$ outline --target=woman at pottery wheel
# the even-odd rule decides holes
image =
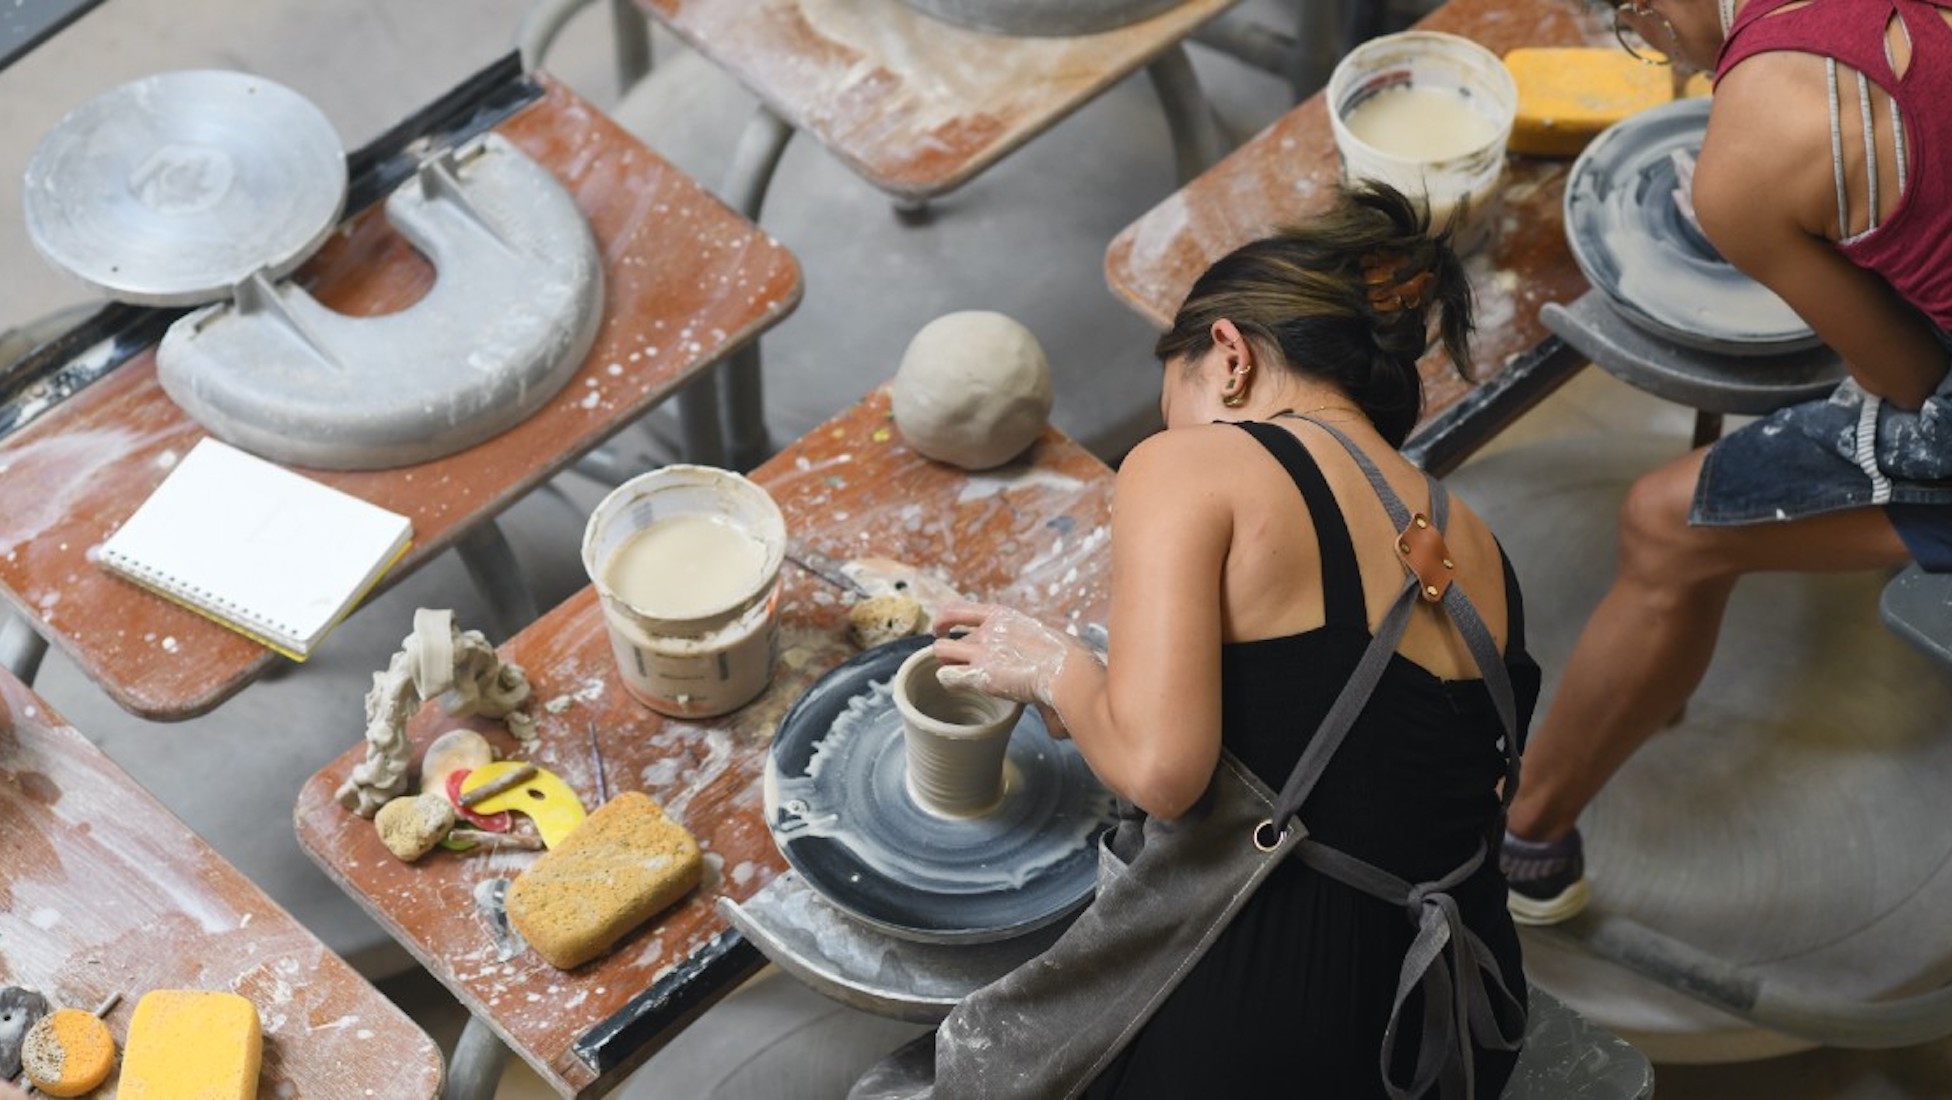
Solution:
[[[1492,532],[1467,507],[1451,500],[1396,450],[1417,420],[1423,400],[1418,365],[1435,318],[1452,359],[1467,365],[1471,291],[1446,234],[1433,236],[1416,206],[1384,186],[1346,193],[1317,220],[1249,244],[1218,261],[1197,281],[1158,347],[1166,430],[1143,441],[1118,471],[1110,536],[1113,567],[1110,649],[1103,663],[1077,640],[1019,610],[964,604],[944,609],[937,624],[941,682],[1034,703],[1052,713],[1106,786],[1149,816],[1107,842],[1128,863],[1054,949],[997,984],[1028,983],[1027,1005],[983,989],[944,1023],[935,1043],[936,1096],[988,1075],[983,1091],[999,1089],[1005,1066],[1050,1067],[1078,1053],[1046,1055],[1040,1037],[1056,1032],[1088,1050],[1076,1058],[1086,1095],[1498,1096],[1516,1058],[1526,998],[1504,882],[1487,848],[1540,676],[1524,649],[1519,591]],[[1181,839],[1227,858],[1273,854],[1242,884],[1209,885],[1200,879],[1182,893],[1239,898],[1237,911],[1184,910],[1158,877],[1129,897],[1119,883]],[[1258,803],[1211,841],[1199,838],[1251,788]],[[1164,880],[1210,862],[1198,853],[1153,871]],[[1163,956],[1157,941],[1205,921]],[[1272,792],[1300,798],[1293,820]],[[1057,985],[1039,995],[1039,973],[1058,973]],[[1040,1083],[1069,1095],[1060,1071]],[[1357,672],[1374,639],[1372,677]]]
[[[1645,58],[1674,57],[1717,76],[1710,120],[1693,178],[1692,204],[1704,233],[1731,263],[1779,294],[1847,364],[1850,376],[1830,397],[1780,411],[1642,477],[1621,511],[1619,573],[1582,634],[1527,759],[1526,784],[1513,806],[1503,854],[1515,916],[1528,923],[1553,923],[1576,914],[1588,900],[1577,818],[1613,773],[1678,712],[1706,673],[1729,594],[1739,576],[1760,571],[1835,571],[1894,567],[1914,558],[1928,571],[1952,571],[1952,384],[1947,371],[1952,335],[1952,61],[1952,2],[1944,0],[1653,0],[1615,5],[1623,43]]]

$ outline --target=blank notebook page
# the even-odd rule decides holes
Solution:
[[[197,444],[135,513],[101,546],[100,564],[301,659],[403,552],[412,535],[409,519],[208,437]]]

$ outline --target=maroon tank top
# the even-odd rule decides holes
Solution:
[[[1836,245],[1840,252],[1857,265],[1880,276],[1943,330],[1952,331],[1952,29],[1938,16],[1939,8],[1952,8],[1952,0],[1813,0],[1802,8],[1769,16],[1796,0],[1750,0],[1737,15],[1714,69],[1717,81],[1748,57],[1767,51],[1794,51],[1832,58],[1860,72],[1894,99],[1905,126],[1906,189],[1890,216],[1860,238]],[[1913,48],[1904,79],[1898,79],[1885,55],[1885,26],[1894,13],[1903,19]]]

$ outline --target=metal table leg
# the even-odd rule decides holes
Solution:
[[[1296,38],[1295,68],[1289,74],[1295,100],[1297,104],[1323,87],[1337,62],[1355,43],[1348,40],[1349,8],[1370,5],[1352,5],[1346,0],[1302,0],[1297,4],[1298,20]]]
[[[1179,183],[1185,184],[1226,154],[1226,145],[1183,44],[1178,44],[1151,63],[1147,71],[1162,105],[1172,137]]]
[[[620,96],[648,74],[651,67],[651,40],[648,16],[631,0],[610,0],[611,25],[618,75]],[[543,0],[531,7],[517,33],[517,43],[524,69],[532,71],[543,67],[546,56],[567,24],[589,4],[591,0]]]
[[[727,449],[734,469],[749,470],[764,461],[774,451],[764,419],[760,345],[755,338],[733,355],[727,368],[725,404]],[[721,192],[725,202],[756,223],[776,167],[794,132],[792,126],[762,105],[755,113],[742,134]],[[691,417],[687,411],[687,432]]]
[[[707,369],[686,384],[676,398],[681,422],[682,448],[687,461],[708,466],[723,466],[725,462],[725,444],[720,423],[721,413],[716,369]]]
[[[619,81],[619,95],[627,91],[650,72],[652,64],[651,34],[648,14],[633,0],[610,0],[613,37]]]
[[[33,629],[26,620],[17,615],[0,616],[0,667],[4,667],[24,684],[32,685],[48,646],[47,641]]]
[[[1297,72],[1302,62],[1302,46],[1298,41],[1242,13],[1240,9],[1233,9],[1206,23],[1191,35],[1192,40],[1231,56],[1252,67],[1277,76],[1288,77]]]
[[[478,526],[461,539],[456,549],[472,580],[487,602],[501,641],[506,639],[538,617],[537,602],[519,567],[511,547],[497,522],[491,520]]]
[[[460,1037],[450,1062],[443,1100],[492,1100],[510,1052],[507,1046],[478,1018],[471,1015]]]

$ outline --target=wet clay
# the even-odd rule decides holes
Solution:
[[[688,619],[715,612],[742,601],[762,584],[767,557],[766,546],[745,531],[706,515],[677,515],[655,521],[619,546],[605,566],[605,584],[622,600],[644,615],[668,619]]]
[[[908,794],[920,808],[941,817],[964,818],[980,816],[994,810],[1005,795],[1004,758],[1011,734],[1022,711],[1022,705],[965,689],[944,687],[936,678],[938,664],[929,649],[919,650],[906,660],[894,679],[892,690],[902,720]]]
[[[412,750],[405,733],[406,723],[425,701],[437,700],[445,713],[455,717],[474,715],[505,720],[510,733],[526,746],[536,741],[534,717],[518,710],[532,692],[521,667],[503,663],[482,633],[456,629],[451,610],[422,609],[415,611],[413,633],[406,637],[385,671],[375,674],[374,685],[365,698],[367,755],[335,793],[335,799],[347,809],[369,819],[389,800],[405,793]]]
[[[923,456],[970,470],[990,469],[1020,455],[1042,432],[1054,401],[1050,369],[1041,345],[1026,327],[1004,314],[986,311],[965,311],[940,316],[918,331],[903,355],[893,384],[892,413],[905,442]]]
[[[1406,86],[1378,92],[1345,115],[1344,124],[1358,139],[1380,151],[1403,159],[1435,161],[1446,160],[1472,153],[1497,139],[1497,126],[1458,95],[1446,89]]]

